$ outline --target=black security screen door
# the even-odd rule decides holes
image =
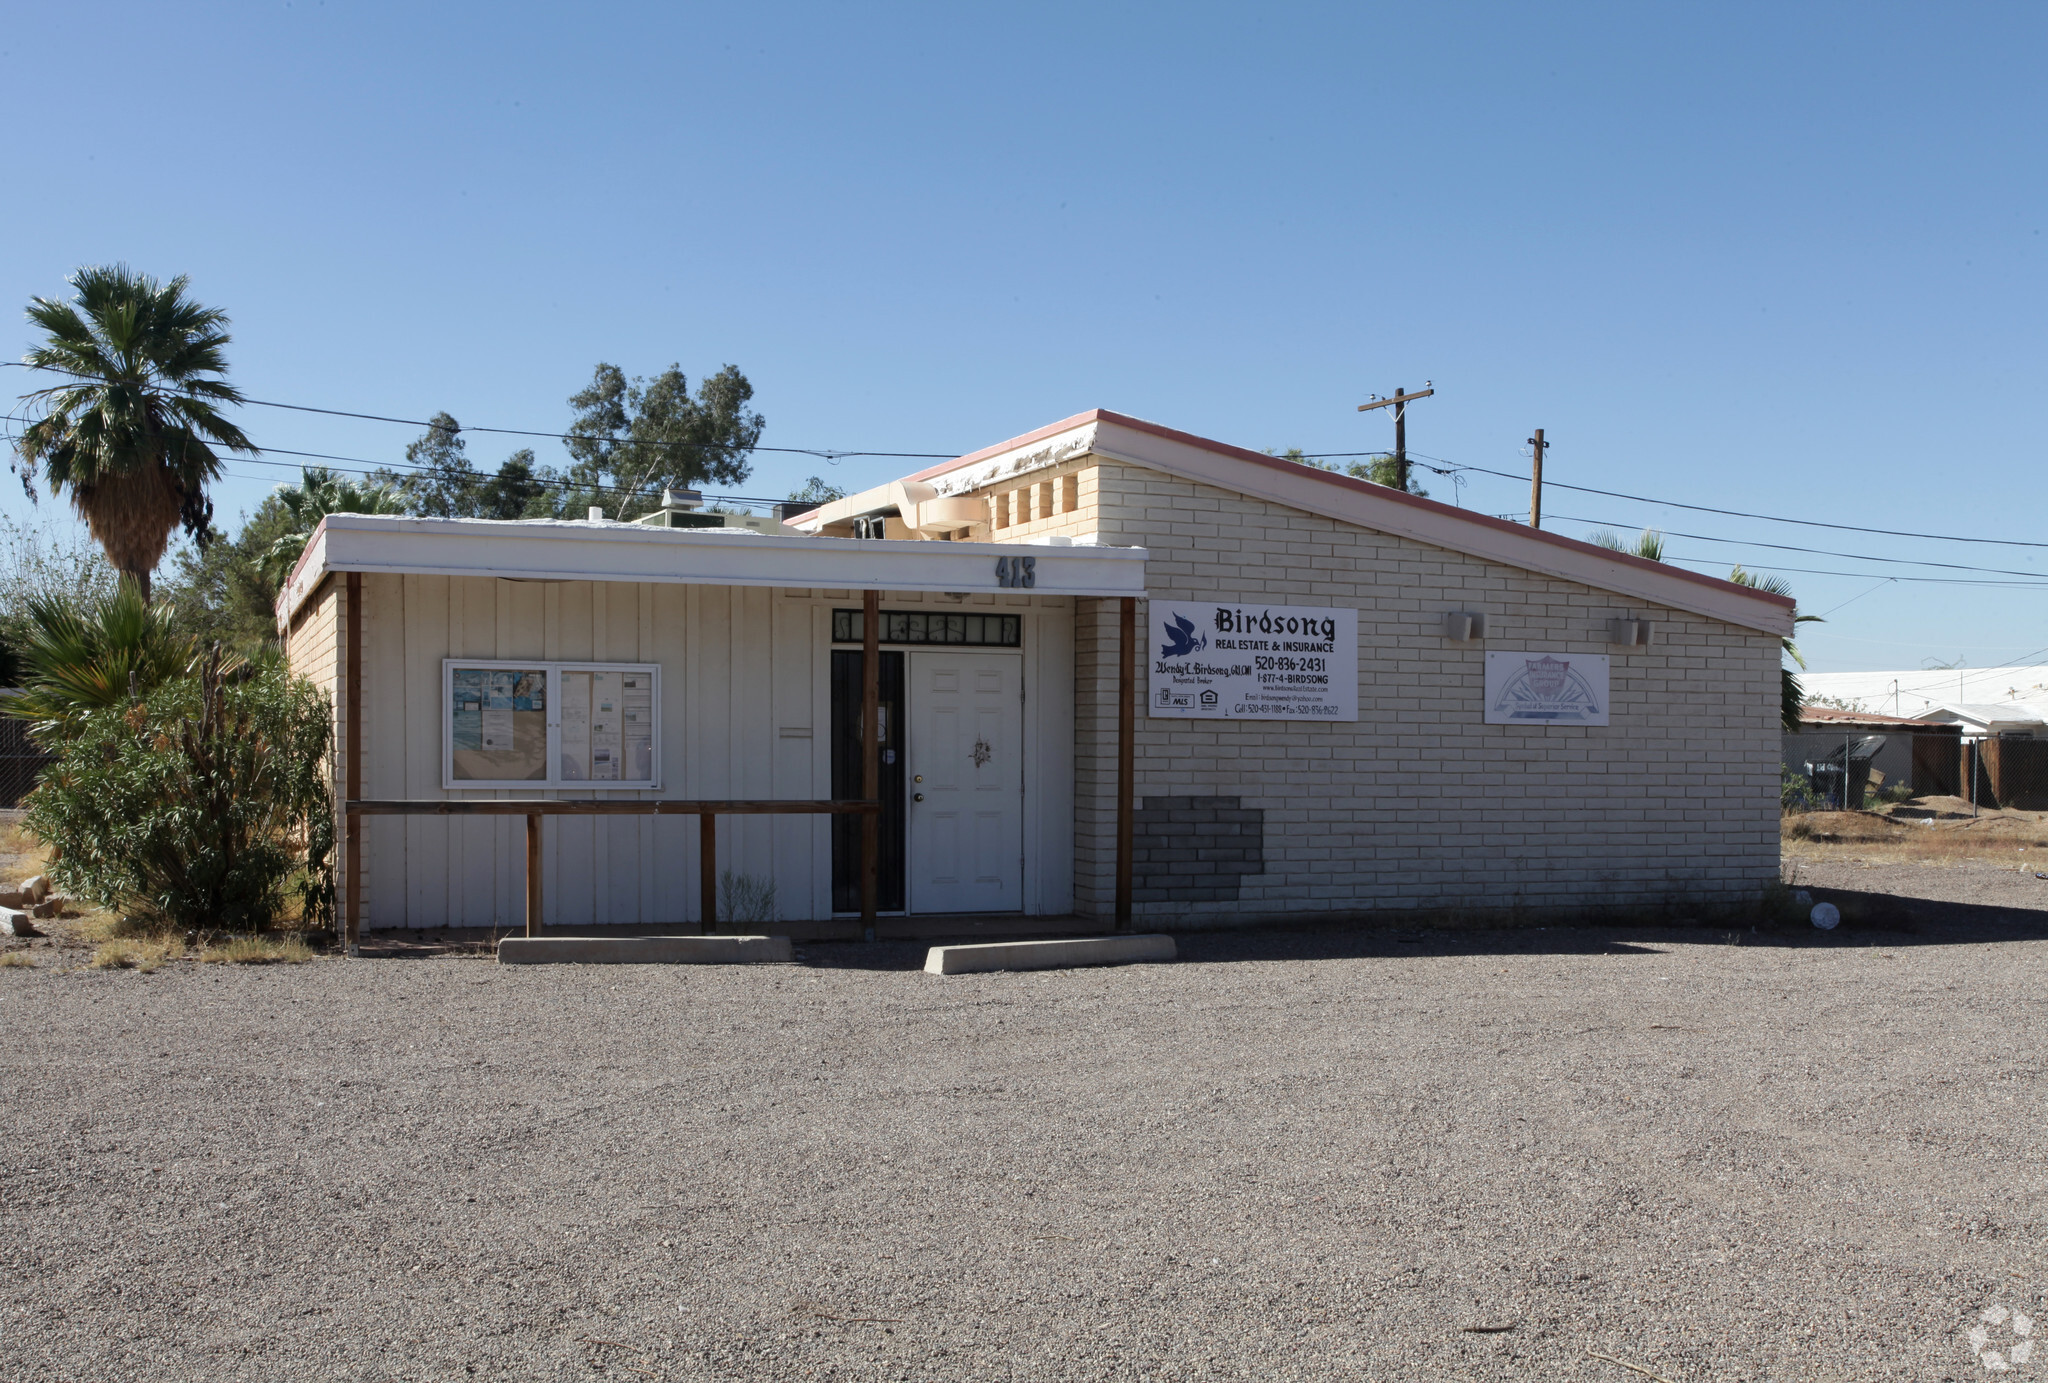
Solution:
[[[884,805],[879,821],[877,911],[900,912],[905,910],[905,836],[904,653],[883,651],[880,655],[880,795]],[[835,649],[832,654],[831,750],[833,799],[862,798],[862,748],[859,725],[862,697],[862,652]],[[833,816],[833,911],[843,913],[861,911],[860,867],[861,817],[841,814]]]

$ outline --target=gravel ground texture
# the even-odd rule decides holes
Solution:
[[[2042,1355],[2003,1376],[2048,1375],[2048,920],[2031,877],[1963,881],[1964,869],[1824,863],[1802,878],[1851,914],[1837,932],[1661,929],[1193,934],[1170,966],[944,977],[923,974],[916,946],[806,946],[795,965],[736,968],[510,967],[450,956],[251,967],[173,963],[154,973],[0,968],[8,1098],[0,1109],[0,1374],[9,1379],[1586,1379],[1968,1379],[2039,1318]]]

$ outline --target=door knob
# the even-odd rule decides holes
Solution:
[[[925,795],[920,792],[913,795],[913,800],[919,802],[925,801]]]

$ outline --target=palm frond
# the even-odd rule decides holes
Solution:
[[[190,674],[200,653],[195,638],[177,632],[175,608],[147,603],[135,582],[123,581],[114,591],[84,602],[41,596],[28,602],[29,628],[20,654],[25,672],[22,692],[5,703],[6,713],[29,721],[32,735],[48,745],[67,738],[92,710],[125,704],[133,693],[146,693],[165,683]]]

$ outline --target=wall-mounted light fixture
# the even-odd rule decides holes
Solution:
[[[1484,611],[1455,611],[1446,613],[1443,619],[1443,634],[1446,639],[1456,642],[1465,642],[1483,639],[1486,635],[1487,617]]]

